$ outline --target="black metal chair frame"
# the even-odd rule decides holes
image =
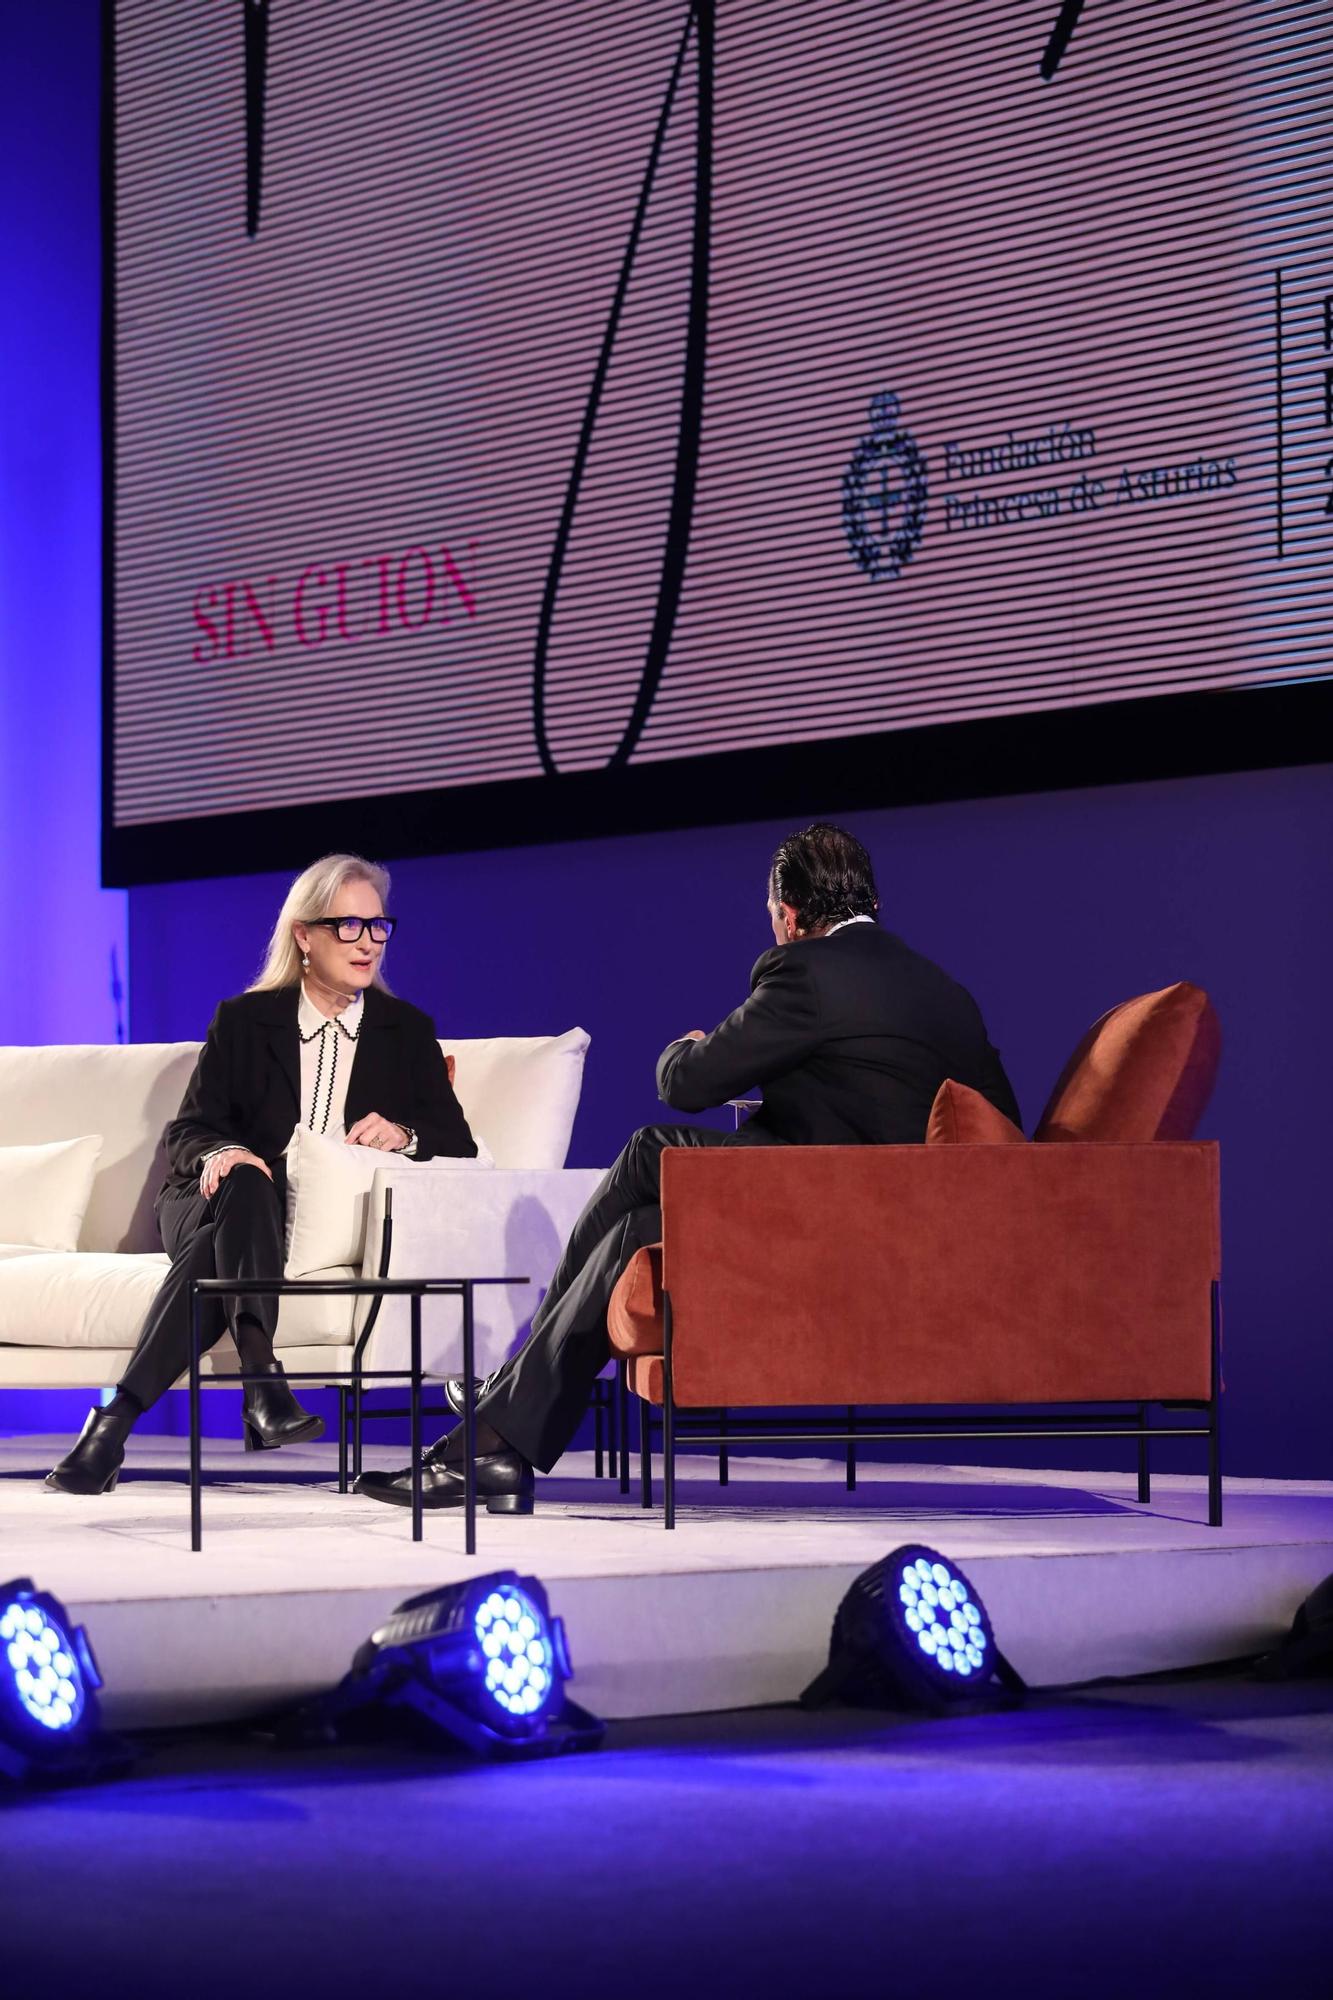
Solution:
[[[689,1425],[713,1420],[717,1425],[716,1436],[695,1436],[693,1430],[679,1431],[683,1413],[677,1408],[677,1442],[707,1442],[717,1445],[719,1486],[729,1486],[729,1450],[736,1441],[753,1441],[731,1430],[731,1407],[692,1410],[685,1422]],[[862,1410],[856,1406],[847,1406],[841,1429],[837,1418],[811,1417],[819,1438],[845,1444],[845,1489],[855,1492],[857,1485],[857,1443],[861,1435]],[[651,1460],[654,1437],[660,1439],[663,1428],[661,1413],[645,1399],[638,1397],[641,1506],[646,1509],[653,1505]],[[779,1434],[790,1418],[775,1419],[764,1415],[746,1419],[750,1429]],[[627,1360],[621,1359],[619,1366],[621,1392],[628,1401]],[[620,1490],[628,1493],[627,1465],[622,1474]],[[597,1388],[609,1393],[611,1383],[599,1381]],[[599,1461],[596,1476],[602,1477]]]
[[[591,1407],[594,1425],[594,1478],[618,1475],[619,1491],[626,1494],[630,1491],[629,1397],[626,1360],[618,1357],[614,1378],[599,1377],[594,1384]]]
[[[660,1423],[663,1453],[664,1527],[674,1530],[676,1510],[676,1451],[681,1442],[718,1446],[721,1465],[720,1483],[726,1483],[726,1451],[734,1445],[785,1442],[843,1442],[847,1450],[847,1489],[856,1487],[856,1442],[910,1441],[925,1437],[960,1440],[989,1438],[1098,1437],[1133,1438],[1137,1445],[1137,1500],[1144,1505],[1151,1501],[1150,1441],[1174,1436],[1207,1440],[1208,1526],[1222,1526],[1223,1500],[1220,1447],[1221,1341],[1220,1285],[1213,1281],[1210,1298],[1210,1392],[1206,1401],[1141,1401],[1129,1409],[1117,1404],[1051,1405],[1051,1414],[1024,1415],[1019,1426],[1012,1415],[891,1416],[892,1428],[867,1427],[879,1421],[861,1408],[848,1407],[845,1418],[808,1419],[813,1428],[791,1430],[786,1418],[750,1417],[744,1430],[732,1428],[730,1410],[682,1411],[673,1400],[672,1307],[669,1293],[664,1293],[663,1402]],[[641,1503],[651,1507],[651,1436],[654,1420],[649,1404],[640,1399]],[[1153,1424],[1152,1410],[1201,1412],[1205,1421],[1184,1425]]]

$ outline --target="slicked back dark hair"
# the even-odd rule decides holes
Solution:
[[[796,912],[801,932],[816,932],[856,916],[875,916],[879,901],[870,858],[864,846],[849,832],[826,823],[817,823],[787,837],[774,854],[770,869],[770,890],[775,902],[789,904]]]

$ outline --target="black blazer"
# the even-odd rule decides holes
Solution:
[[[677,1111],[696,1112],[761,1087],[763,1103],[734,1137],[741,1143],[849,1144],[922,1142],[938,1085],[950,1077],[979,1091],[1017,1124],[1020,1110],[974,999],[937,966],[873,923],[855,923],[826,937],[802,939],[767,951],[752,969],[750,998],[703,1040],[673,1042],[659,1060],[657,1076],[660,1097]]]
[[[225,1144],[243,1145],[271,1166],[278,1166],[300,1115],[299,987],[246,993],[220,1003],[176,1118],[167,1126],[164,1137],[170,1173],[167,1190],[197,1180],[203,1155]],[[372,986],[364,994],[363,1017],[345,1099],[347,1125],[372,1111],[415,1130],[418,1142],[415,1158],[476,1156],[477,1148],[451,1086],[431,1018],[415,1007]]]

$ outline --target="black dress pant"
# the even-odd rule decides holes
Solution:
[[[549,1472],[570,1443],[587,1408],[594,1383],[610,1356],[605,1314],[614,1285],[639,1247],[661,1240],[660,1162],[663,1149],[676,1146],[700,1147],[726,1144],[732,1135],[697,1127],[656,1126],[637,1130],[592,1197],[575,1226],[523,1349],[495,1372],[477,1412],[513,1448],[538,1468]]]
[[[270,1279],[282,1277],[285,1260],[285,1221],[283,1193],[256,1167],[243,1164],[233,1167],[210,1198],[203,1197],[196,1181],[183,1188],[165,1190],[157,1205],[159,1227],[171,1264],[146,1319],[136,1350],[119,1384],[146,1409],[189,1368],[191,1284],[197,1278]],[[208,1296],[201,1303],[201,1347],[210,1348],[243,1313],[258,1321],[271,1339],[276,1326],[278,1301],[269,1295],[223,1299]]]

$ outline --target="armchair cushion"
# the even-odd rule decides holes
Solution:
[[[630,1393],[654,1405],[661,1406],[664,1400],[664,1363],[662,1355],[645,1355],[630,1356],[627,1368],[627,1383]]]
[[[608,1305],[608,1331],[612,1347],[619,1353],[637,1356],[661,1355],[663,1348],[662,1249],[661,1243],[640,1248],[633,1256],[617,1282]]]
[[[1078,1044],[1056,1084],[1033,1137],[1039,1142],[1189,1140],[1211,1096],[1220,1056],[1220,1024],[1206,992],[1189,982],[1181,982],[1122,1003],[1097,1020]]]
[[[941,1085],[932,1104],[926,1135],[926,1144],[1026,1144],[1023,1132],[979,1092],[952,1079],[947,1079]]]

